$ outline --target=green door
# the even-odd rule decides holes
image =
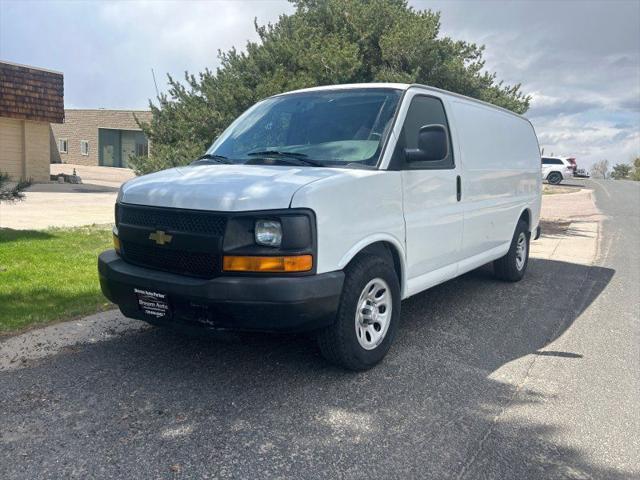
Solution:
[[[120,167],[122,166],[121,148],[121,136],[119,130],[105,129],[99,129],[99,163],[101,166]]]

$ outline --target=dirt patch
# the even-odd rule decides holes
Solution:
[[[571,221],[553,220],[541,220],[540,225],[543,236],[555,236],[564,234],[568,229],[572,222]]]
[[[31,330],[22,334],[0,339],[0,372],[15,370],[27,367],[34,362],[57,354],[62,351],[72,353],[77,346],[106,340],[151,328],[147,323],[123,317],[118,310],[111,310],[89,316],[81,319],[48,326],[40,329]]]
[[[555,185],[543,185],[543,195],[559,194],[574,193],[577,191],[576,187],[569,186]]]

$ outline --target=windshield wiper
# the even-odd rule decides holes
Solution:
[[[213,154],[206,153],[193,162],[190,165],[208,164],[212,163],[229,164],[233,163],[226,157],[221,155]]]
[[[268,158],[275,158],[286,163],[293,165],[305,165],[319,167],[324,167],[326,164],[309,159],[307,155],[302,153],[291,152],[272,150],[266,150],[262,151],[259,151],[247,153],[248,156],[258,156]]]

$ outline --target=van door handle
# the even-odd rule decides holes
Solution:
[[[457,195],[457,201],[461,201],[461,178],[459,174],[456,179]]]

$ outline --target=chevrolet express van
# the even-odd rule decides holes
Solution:
[[[512,282],[521,280],[527,268],[530,238],[537,235],[541,201],[541,159],[535,131],[525,118],[503,109],[459,95],[420,85],[376,83],[313,88],[277,95],[258,102],[233,122],[193,164],[135,178],[123,185],[117,198],[113,249],[99,256],[99,273],[102,291],[125,315],[158,325],[223,329],[276,331],[315,330],[321,351],[328,360],[353,370],[365,370],[380,361],[390,349],[400,321],[401,300],[490,262],[498,278]]]

